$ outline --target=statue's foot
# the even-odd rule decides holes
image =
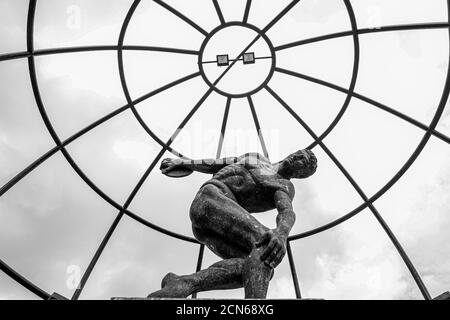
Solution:
[[[161,284],[161,288],[165,288],[169,283],[175,281],[179,276],[173,273],[169,273],[162,279]]]
[[[161,285],[162,289],[153,293],[148,296],[148,298],[186,298],[193,293],[192,282],[185,277],[177,275],[173,273],[168,273],[163,279]]]

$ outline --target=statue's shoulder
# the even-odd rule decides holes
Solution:
[[[295,187],[293,183],[289,180],[285,179],[281,179],[280,182],[281,185],[285,186],[287,193],[291,199],[292,200],[294,199],[295,195]]]
[[[242,162],[244,162],[251,165],[266,164],[270,164],[270,160],[266,157],[263,155],[259,153],[254,152],[252,153],[247,153],[238,158]]]

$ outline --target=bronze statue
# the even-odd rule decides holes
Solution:
[[[148,298],[186,298],[194,293],[206,291],[245,288],[245,298],[265,298],[273,272],[285,256],[287,238],[295,222],[295,215],[292,204],[295,193],[294,186],[289,180],[307,178],[315,173],[317,166],[317,159],[311,150],[301,150],[289,156],[281,162],[272,165],[266,157],[253,153],[234,158],[196,161],[177,159],[165,159],[161,165],[162,173],[170,176],[185,175],[195,171],[207,174],[213,174],[213,178],[205,183],[198,192],[190,208],[190,215],[194,235],[198,241],[202,243],[224,260],[192,275],[179,276],[172,273],[167,274],[162,281],[162,289],[149,295]],[[263,225],[250,214],[263,212],[277,208],[277,227],[272,230]]]

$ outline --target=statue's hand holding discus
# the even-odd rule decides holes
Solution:
[[[184,162],[183,160],[178,158],[176,159],[167,158],[162,161],[160,168],[161,172],[165,175],[172,178],[180,178],[188,176],[193,173],[193,170],[188,168],[184,166]]]

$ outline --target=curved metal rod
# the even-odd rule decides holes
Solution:
[[[146,123],[137,110],[135,106],[131,97],[126,79],[124,67],[123,53],[122,49],[127,29],[135,11],[136,10],[130,10],[127,15],[122,26],[120,33],[117,47],[119,48],[117,52],[118,62],[118,66],[120,78],[121,85],[127,102],[134,116],[138,122],[151,138],[157,142],[162,146],[166,144],[154,133]],[[135,0],[133,3],[133,7],[137,8],[141,0]],[[178,153],[171,151],[178,157],[182,157],[184,156]]]
[[[381,225],[396,248],[402,259],[409,270],[423,296],[426,300],[430,300],[431,296],[428,291],[421,277],[400,243],[396,237],[373,204],[368,202],[370,201],[359,185],[335,156],[322,141],[318,141],[320,146],[348,180],[366,204],[369,203],[368,206],[371,211]],[[275,93],[271,88],[267,86],[267,89],[272,96],[293,116],[310,135],[317,141],[317,136],[314,132],[298,115],[287,103],[282,100],[280,96]]]
[[[432,29],[442,29],[449,28],[450,24],[445,22],[438,22],[434,23],[408,24],[403,25],[399,25],[383,26],[376,28],[366,28],[355,30],[359,35],[366,34],[385,32],[400,31],[423,30]],[[275,49],[275,51],[279,51],[308,44],[339,38],[345,37],[353,35],[353,31],[346,31],[310,38],[278,46]]]
[[[298,234],[290,236],[288,240],[293,241],[304,239],[324,232],[332,229],[340,225],[349,220],[355,216],[368,207],[368,203],[364,203],[359,206],[343,216],[339,218],[321,226]]]
[[[0,261],[0,270],[2,271],[15,281],[31,292],[36,295],[42,299],[47,300],[52,296],[34,284],[14,270],[1,260]]]
[[[427,132],[430,128],[426,125],[411,117],[401,112],[387,106],[379,102],[358,93],[352,92],[353,97],[357,98],[363,101],[403,120]],[[346,94],[350,94],[348,90],[344,88],[329,82],[319,79],[297,72],[280,68],[276,68],[275,71],[318,84],[338,91]],[[431,132],[434,136],[450,144],[450,138],[434,129],[432,129]]]
[[[340,121],[344,115],[347,110],[350,103],[352,99],[352,94],[355,89],[359,71],[360,61],[360,45],[359,36],[357,32],[358,28],[355,14],[351,2],[348,0],[344,0],[344,2],[348,12],[352,28],[352,32],[354,47],[354,61],[351,82],[348,91],[349,92],[345,101],[340,111],[330,125],[307,149],[312,149],[315,147],[324,139],[330,134]]]
[[[163,1],[159,0],[153,0],[153,1],[161,6],[182,20],[195,29],[201,33],[206,37],[209,33],[206,31],[193,21],[186,16],[180,12]]]
[[[128,51],[139,51],[160,52],[182,54],[198,56],[199,51],[178,48],[158,47],[153,46],[131,45],[124,45],[120,47],[116,45],[101,45],[99,46],[88,46],[68,47],[52,48],[36,50],[32,53],[28,51],[17,52],[4,54],[0,55],[0,61],[4,61],[23,58],[27,58],[32,55],[36,56],[40,56],[60,54],[75,53],[85,52],[108,51],[116,51],[120,49]]]

